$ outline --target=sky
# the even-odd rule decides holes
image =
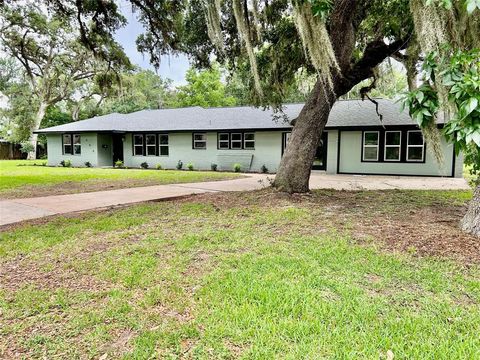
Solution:
[[[132,13],[130,4],[127,1],[123,0],[119,1],[122,12],[128,22],[126,26],[117,31],[115,35],[116,40],[123,46],[125,52],[133,64],[139,65],[141,68],[148,69],[155,71],[154,66],[150,65],[148,53],[144,55],[137,51],[135,42],[138,35],[144,32],[143,26],[136,20],[136,14]],[[181,85],[185,84],[185,73],[189,67],[189,63],[186,56],[180,55],[182,56],[163,56],[158,73],[162,78],[169,78],[173,80],[173,85]]]

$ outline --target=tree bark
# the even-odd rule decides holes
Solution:
[[[28,153],[27,159],[30,160],[35,160],[37,155],[38,134],[34,133],[34,131],[38,130],[45,115],[48,104],[44,102],[41,102],[35,116],[34,123],[32,130],[32,133],[30,138],[30,142],[33,147],[33,150]]]
[[[281,162],[274,181],[274,185],[278,190],[290,193],[303,193],[309,191],[309,180],[316,150],[319,144],[323,130],[327,122],[331,109],[337,98],[333,89],[318,80],[309,98],[296,120]]]
[[[466,214],[461,222],[462,229],[466,232],[476,236],[480,238],[480,184],[478,184],[474,191],[472,200],[470,202],[469,207]]]

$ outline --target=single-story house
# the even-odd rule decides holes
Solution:
[[[152,168],[159,164],[164,168],[175,168],[179,160],[185,164],[192,163],[195,169],[210,169],[212,164],[217,164],[219,170],[231,170],[234,164],[239,163],[244,171],[260,171],[263,165],[271,172],[276,172],[292,128],[291,121],[296,119],[304,104],[291,104],[284,107],[285,119],[274,116],[271,111],[250,107],[207,108],[195,107],[173,109],[145,110],[127,114],[115,113],[44,129],[37,132],[47,134],[48,164],[54,166],[65,160],[71,160],[73,166],[83,166],[87,161],[93,166],[111,166],[118,160],[122,160],[127,167],[138,167],[146,161]],[[462,156],[455,156],[453,147],[442,140],[444,163],[439,165],[424,139],[421,132],[409,115],[400,111],[398,104],[390,100],[378,99],[379,106],[378,110],[383,116],[383,122],[378,117],[373,102],[350,100],[337,101],[332,110],[312,167],[333,174],[375,174],[462,177]]]

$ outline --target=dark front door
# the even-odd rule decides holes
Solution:
[[[323,132],[321,140],[319,145],[316,151],[315,158],[313,164],[312,169],[317,170],[326,170],[327,155],[328,139],[328,134],[327,132]]]
[[[114,134],[112,135],[113,153],[113,165],[115,165],[115,162],[119,160],[124,161],[123,148],[123,139],[124,135],[120,134]]]

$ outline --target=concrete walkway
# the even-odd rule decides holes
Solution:
[[[0,202],[0,226],[37,218],[49,216],[136,203],[172,199],[184,196],[211,192],[234,191],[243,191],[254,190],[269,186],[269,179],[273,179],[273,175],[248,174],[248,177],[239,179],[207,182],[165,185],[132,188],[76,194],[6,200]],[[362,190],[407,189],[469,189],[464,179],[446,178],[375,176],[327,175],[322,172],[313,172],[310,182],[311,189]]]

